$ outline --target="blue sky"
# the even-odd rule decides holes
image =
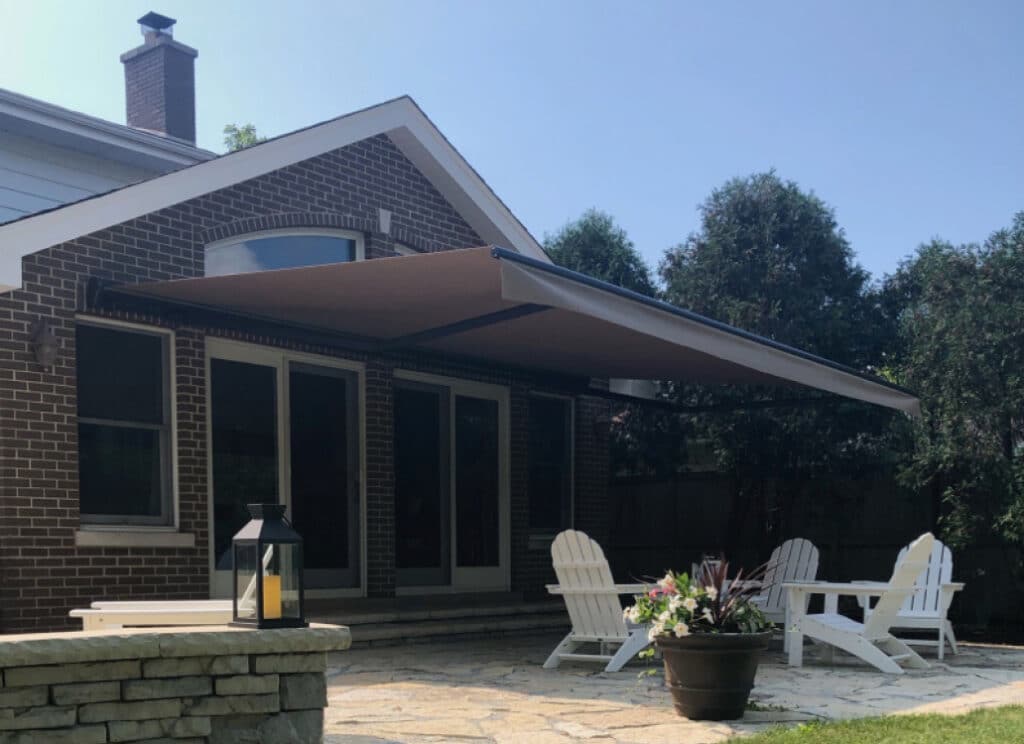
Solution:
[[[593,205],[614,214],[651,264],[698,226],[697,204],[726,179],[773,167],[833,205],[860,262],[876,276],[889,272],[919,243],[937,235],[956,242],[981,240],[1024,208],[1024,56],[1020,42],[1024,3],[923,1],[687,2],[616,2],[563,0],[522,2],[413,0],[362,2],[178,0],[75,2],[0,0],[0,86],[120,123],[124,118],[123,74],[117,55],[141,42],[134,20],[151,9],[178,19],[175,38],[200,50],[197,67],[199,145],[221,151],[223,124],[253,122],[262,134],[275,135],[404,93],[411,95],[539,239]]]

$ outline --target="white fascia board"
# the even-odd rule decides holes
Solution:
[[[548,263],[550,259],[530,233],[512,213],[468,162],[451,144],[418,106],[410,100],[405,98],[415,115],[408,123],[405,130],[388,133],[409,160],[427,176],[486,243],[511,248],[524,255]]]
[[[0,115],[22,122],[27,126],[22,132],[46,140],[45,130],[80,138],[98,146],[133,152],[152,159],[162,161],[168,166],[184,166],[216,157],[216,153],[198,148],[186,142],[159,136],[77,112],[26,96],[0,89]],[[32,126],[44,130],[33,135],[29,130]]]
[[[498,231],[510,248],[536,259],[549,262],[538,244],[410,99],[403,97],[274,139],[268,142],[38,215],[0,225],[0,293],[21,286],[21,258],[32,253],[262,175],[385,132],[400,141],[412,151],[414,141],[437,164],[432,169],[442,194],[458,209],[458,203],[475,205],[471,212],[492,223],[479,229],[488,235]]]

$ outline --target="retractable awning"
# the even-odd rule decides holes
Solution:
[[[918,415],[921,404],[910,391],[819,357],[568,270],[503,249],[485,247],[368,261],[114,287],[104,291],[111,301],[169,304],[196,312],[214,312],[249,321],[282,324],[321,334],[334,334],[367,349],[420,349],[576,376],[604,378],[667,379],[717,384],[800,385]]]

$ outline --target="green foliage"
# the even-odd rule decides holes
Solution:
[[[224,144],[229,152],[234,152],[260,143],[266,141],[266,138],[258,135],[255,126],[249,122],[239,127],[234,124],[229,124],[225,126],[223,130],[224,138]]]
[[[973,744],[1004,744],[1024,741],[1024,708],[1016,705],[1001,708],[977,710],[965,715],[951,716],[938,714],[897,716],[853,720],[831,723],[809,723],[790,728],[777,728],[759,734],[729,739],[736,744],[851,744],[950,744],[966,742]]]
[[[868,370],[884,360],[884,351],[892,346],[889,327],[877,296],[870,290],[867,273],[854,262],[852,251],[830,208],[818,198],[770,172],[732,180],[713,192],[701,207],[701,229],[667,252],[660,268],[668,301],[710,317],[861,370]],[[712,449],[718,468],[736,474],[744,490],[759,491],[765,478],[811,477],[826,472],[833,476],[864,471],[865,463],[877,465],[890,460],[899,432],[891,427],[891,413],[868,405],[832,399],[821,405],[767,407],[679,418],[676,440],[703,441]],[[758,386],[700,386],[684,380],[672,384],[672,399],[687,406],[723,406],[777,402],[817,396],[807,389]]]
[[[623,229],[616,224],[611,216],[594,208],[586,212],[577,220],[566,225],[555,235],[545,237],[544,248],[555,263],[564,267],[651,297],[655,296],[656,291],[648,268],[636,248]]]
[[[681,244],[667,251],[660,268],[669,301],[735,326],[846,364],[861,365],[870,361],[874,343],[870,303],[864,301],[868,274],[853,261],[853,253],[843,232],[837,225],[832,210],[813,194],[802,192],[795,183],[782,181],[773,171],[730,181],[714,191],[701,207],[701,229]]]
[[[1024,539],[1024,213],[1019,213],[1011,228],[994,233],[983,246],[955,246],[937,240],[925,245],[884,283],[884,306],[899,331],[902,350],[892,370],[901,383],[917,391],[923,402],[923,417],[914,428],[916,447],[902,474],[909,485],[935,494],[943,503],[942,527],[945,538],[954,545],[968,545],[992,533],[1017,544]]]

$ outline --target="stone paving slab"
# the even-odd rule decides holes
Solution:
[[[708,744],[775,725],[794,725],[800,721],[914,713],[960,713],[980,707],[1024,703],[1024,647],[963,645],[961,654],[941,662],[929,657],[931,668],[897,676],[883,675],[851,658],[836,654],[835,664],[825,665],[809,647],[802,669],[786,667],[780,648],[770,651],[761,664],[752,697],[755,704],[739,722],[691,722],[674,714],[658,663],[655,676],[638,676],[648,665],[635,661],[618,673],[606,674],[595,664],[567,663],[557,670],[543,670],[540,666],[560,638],[559,634],[435,644],[356,649],[328,656],[328,708],[325,712],[326,744],[416,744],[437,742],[563,744],[580,741],[589,744]]]

